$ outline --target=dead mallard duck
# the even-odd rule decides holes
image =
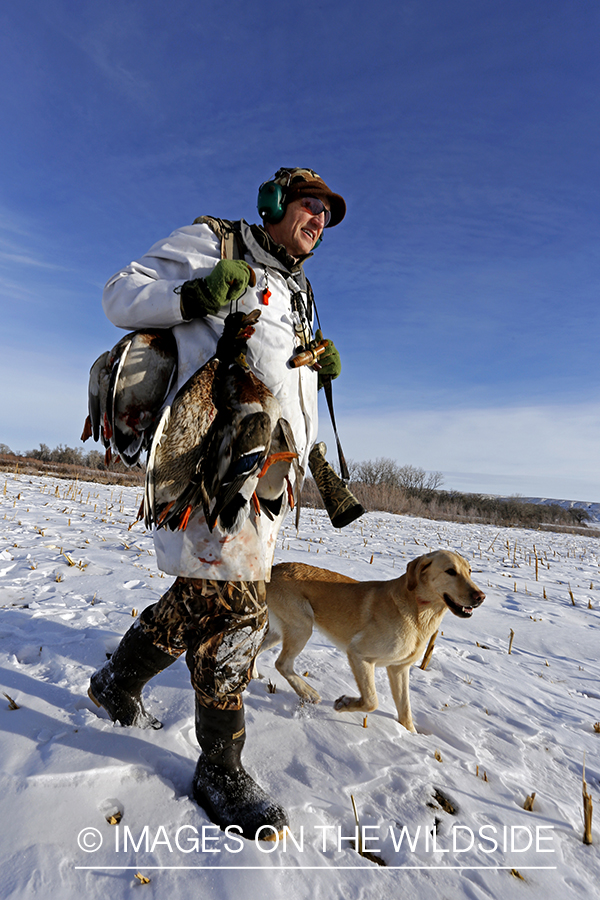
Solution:
[[[261,313],[257,308],[248,314],[237,312],[228,314],[214,356],[181,387],[170,406],[165,409],[157,426],[148,459],[144,510],[146,525],[184,530],[193,512],[201,506],[209,529],[217,528],[222,534],[237,534],[253,508],[257,515],[262,511],[271,518],[281,510],[286,494],[292,507],[294,500],[288,474],[292,461],[297,465],[297,454],[291,428],[282,416],[279,403],[272,393],[249,369],[245,356],[247,344]]]

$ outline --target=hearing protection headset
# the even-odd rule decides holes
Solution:
[[[277,224],[282,220],[285,214],[284,191],[282,186],[274,181],[266,181],[259,188],[257,206],[259,214],[264,221],[271,224]]]

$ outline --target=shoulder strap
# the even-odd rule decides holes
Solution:
[[[331,376],[327,375],[321,377],[324,391],[333,429],[337,447],[341,478],[346,484],[350,479],[349,472],[341,444],[338,432],[334,413],[332,389],[332,381]]]
[[[309,320],[312,325],[314,313],[315,314],[320,328],[320,323],[318,320],[318,315],[314,298],[314,294],[311,283],[305,275],[307,288],[308,308],[308,312]]]
[[[245,254],[246,249],[241,236],[240,223],[236,221],[226,220],[209,216],[200,216],[195,219],[193,224],[207,224],[220,240],[221,248],[221,259],[243,259]]]

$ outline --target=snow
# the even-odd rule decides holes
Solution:
[[[448,523],[371,512],[341,532],[333,529],[324,512],[304,510],[298,535],[289,518],[277,544],[276,560],[309,562],[362,579],[398,578],[412,558],[441,546],[461,553],[472,562],[474,579],[488,597],[468,622],[446,614],[429,669],[411,671],[411,699],[418,735],[411,735],[398,724],[384,669],[376,671],[380,708],[363,722],[363,713],[335,713],[332,703],[340,694],[356,692],[347,659],[316,633],[297,661],[324,700],[319,706],[304,705],[275,669],[276,647],[259,656],[262,679],[253,681],[245,694],[248,738],[243,762],[260,784],[289,809],[292,827],[285,844],[244,842],[217,830],[188,795],[198,752],[193,725],[193,696],[183,658],[154,679],[145,690],[145,705],[165,723],[161,731],[117,727],[86,697],[90,677],[134,620],[132,615],[158,599],[172,581],[157,571],[151,538],[139,522],[131,528],[142,490],[7,473],[0,481],[0,608],[1,840],[2,897],[122,898],[139,889],[144,897],[342,898],[349,900],[407,895],[413,898],[575,898],[600,896],[599,829],[594,827],[594,846],[582,844],[582,763],[591,796],[599,810],[600,736],[593,728],[600,719],[600,581],[598,540],[589,537]],[[382,867],[357,854],[350,843],[355,827],[351,794],[367,839],[366,848],[386,862]],[[443,810],[433,795],[438,791],[452,802],[454,813]],[[535,791],[533,811],[523,810],[524,799]],[[118,827],[106,821],[117,810],[124,816]]]

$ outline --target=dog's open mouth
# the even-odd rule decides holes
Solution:
[[[449,594],[444,593],[443,598],[446,604],[452,613],[461,618],[468,618],[472,616],[474,609],[473,607],[468,607],[459,605],[451,598]]]

